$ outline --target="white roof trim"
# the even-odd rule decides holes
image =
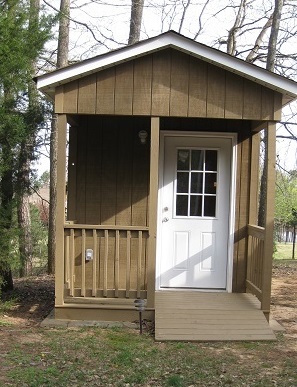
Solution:
[[[179,50],[247,78],[277,91],[287,96],[286,100],[294,100],[297,96],[297,83],[291,80],[244,61],[220,51],[194,41],[175,32],[170,31],[156,37],[145,40],[130,46],[127,46],[114,51],[109,52],[67,67],[37,77],[37,88],[48,94],[52,94],[56,86],[84,76],[114,65],[169,47]]]

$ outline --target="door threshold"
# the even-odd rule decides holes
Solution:
[[[172,292],[176,291],[185,292],[189,291],[194,292],[218,292],[218,293],[222,292],[226,293],[227,291],[227,289],[223,289],[219,288],[220,289],[208,288],[180,288],[166,287],[162,287],[158,289],[155,290],[158,291],[168,291]]]

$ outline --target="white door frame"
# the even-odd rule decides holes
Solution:
[[[161,291],[160,282],[160,276],[161,270],[160,265],[161,261],[162,241],[161,235],[162,215],[162,190],[163,182],[164,160],[165,153],[164,151],[165,137],[193,137],[197,138],[201,137],[214,138],[226,138],[231,139],[232,146],[231,161],[231,179],[230,202],[229,229],[227,260],[227,278],[226,291],[232,293],[233,256],[234,248],[235,211],[236,183],[236,172],[237,150],[237,133],[204,132],[160,131],[159,174],[158,203],[157,229],[156,252],[156,290]],[[196,291],[204,291],[206,290],[200,289]],[[221,290],[212,290],[217,292]],[[166,288],[167,291],[171,289]]]

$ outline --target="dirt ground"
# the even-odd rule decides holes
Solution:
[[[11,310],[4,312],[4,316],[1,316],[2,321],[11,328],[12,326],[21,327],[38,326],[43,319],[50,313],[54,306],[54,276],[44,275],[42,276],[25,278],[23,279],[14,279],[14,290],[4,294],[2,296],[3,301],[12,301],[14,305]],[[2,330],[0,324],[0,341]]]

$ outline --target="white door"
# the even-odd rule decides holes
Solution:
[[[162,212],[161,225],[160,288],[226,289],[227,275],[231,179],[231,160],[232,142],[231,138],[165,136],[164,143],[164,157],[163,182],[161,190],[161,204]]]

